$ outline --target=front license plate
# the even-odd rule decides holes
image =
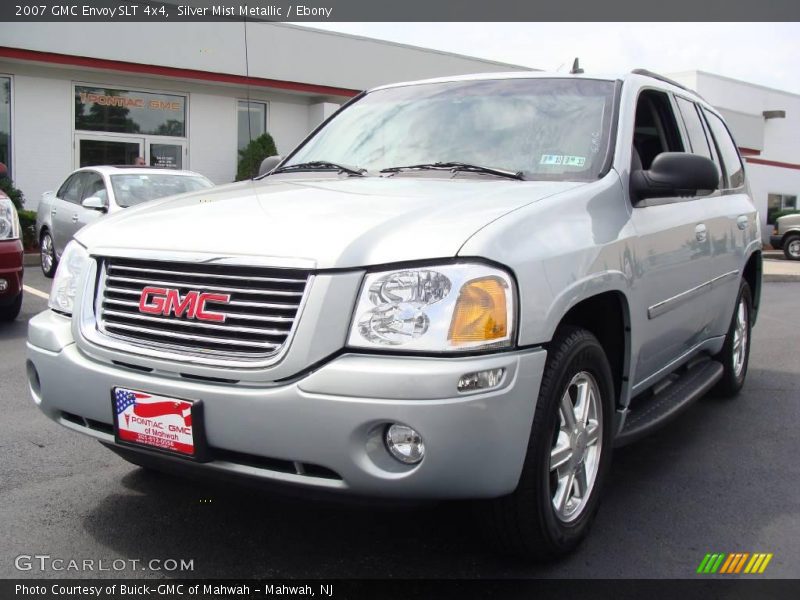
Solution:
[[[201,417],[195,409],[200,407],[198,402],[188,400],[162,396],[132,389],[117,387],[112,390],[112,401],[116,441],[195,458],[197,457],[197,424],[193,424],[193,419]]]

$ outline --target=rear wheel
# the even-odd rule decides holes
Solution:
[[[791,235],[784,240],[783,247],[785,257],[790,260],[800,260],[800,235]]]
[[[0,321],[5,322],[14,320],[19,314],[22,306],[23,294],[21,290],[18,295],[11,304],[4,306],[0,306]]]
[[[597,510],[600,492],[610,463],[614,388],[609,363],[597,339],[588,330],[572,327],[566,327],[559,330],[550,347],[536,408],[526,457],[518,487],[511,495],[479,504],[490,538],[501,550],[532,559],[540,560],[557,557],[574,549],[586,535]]]
[[[742,279],[734,311],[726,338],[722,349],[714,358],[723,364],[724,369],[722,377],[711,392],[715,395],[725,397],[732,397],[738,394],[744,383],[748,369],[751,334],[752,308],[752,298],[750,288],[747,282]]]
[[[54,243],[51,235],[48,231],[44,231],[40,238],[40,255],[42,271],[45,277],[52,278],[55,274],[58,262],[56,256]]]

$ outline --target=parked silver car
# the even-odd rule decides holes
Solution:
[[[575,547],[589,529],[609,467],[613,445],[634,442],[713,388],[720,395],[734,396],[744,384],[761,283],[761,236],[737,147],[718,112],[690,90],[642,70],[619,78],[521,73],[468,76],[384,86],[358,97],[332,117],[264,177],[136,207],[80,231],[66,249],[53,284],[49,310],[30,320],[28,374],[32,398],[47,416],[66,427],[93,437],[133,463],[186,473],[229,476],[326,491],[385,497],[474,499],[487,530],[504,549],[535,558],[559,555]]]
[[[206,189],[214,185],[201,174],[187,171],[127,166],[94,166],[79,169],[70,174],[55,192],[50,191],[43,194],[38,207],[36,229],[40,247],[42,272],[48,277],[53,277],[64,248],[77,231],[106,213],[112,214],[120,210],[151,200],[182,193]]]
[[[770,240],[770,244],[776,249],[783,250],[785,257],[790,260],[800,260],[800,213],[785,215],[777,219]]]

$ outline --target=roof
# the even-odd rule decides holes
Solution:
[[[183,176],[197,176],[206,177],[199,173],[187,170],[181,170],[146,166],[124,165],[117,166],[113,165],[98,165],[96,166],[89,166],[78,169],[75,171],[95,171],[107,175],[135,174],[142,175],[169,174]]]

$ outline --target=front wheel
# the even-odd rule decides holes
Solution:
[[[54,243],[51,235],[47,230],[41,235],[40,242],[40,255],[42,271],[45,277],[52,278],[55,274],[57,266],[57,261]]]
[[[752,319],[752,297],[750,287],[746,281],[742,279],[734,311],[722,349],[714,358],[723,364],[723,376],[713,389],[712,394],[723,397],[732,397],[738,394],[744,384],[747,372],[749,361]]]
[[[479,507],[490,537],[501,550],[535,560],[555,558],[574,549],[587,534],[598,507],[600,493],[611,460],[614,386],[608,360],[596,337],[582,328],[564,327],[559,330],[550,346],[536,407],[525,461],[517,489],[508,496],[483,503]]]
[[[23,294],[21,290],[20,292],[10,305],[0,307],[0,322],[4,322],[13,321],[19,314],[22,306]]]
[[[784,240],[783,247],[785,257],[789,260],[800,260],[800,235],[791,235]]]

